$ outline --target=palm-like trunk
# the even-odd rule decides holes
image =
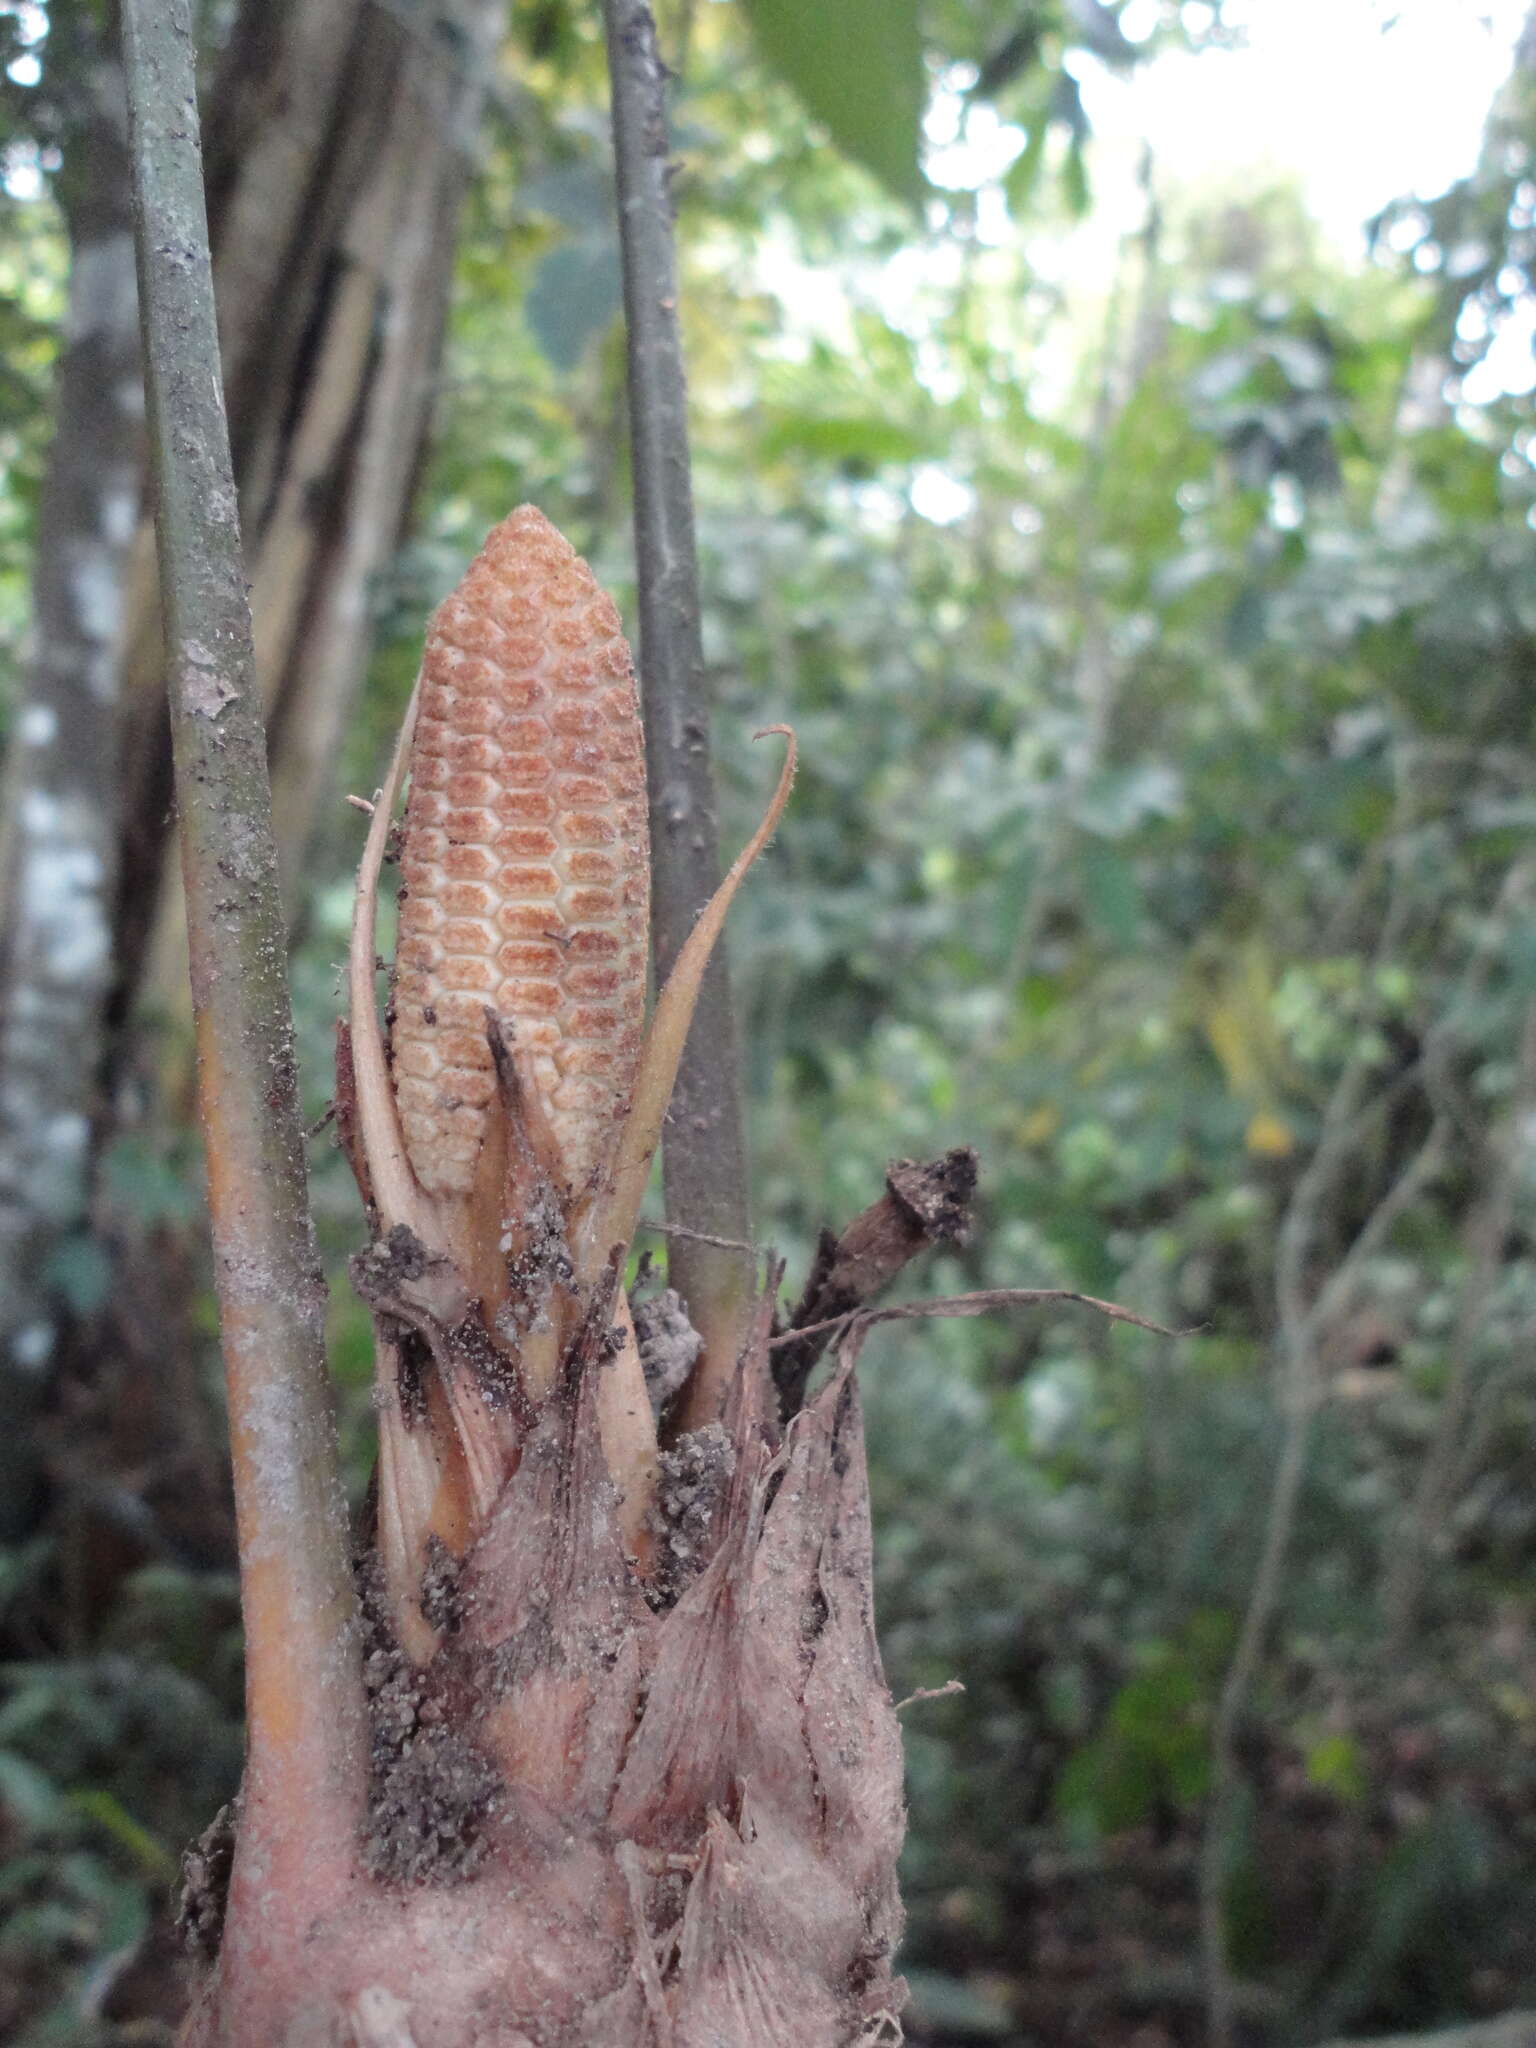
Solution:
[[[367,1669],[373,1690],[374,1776],[352,1867],[291,1947],[273,1943],[260,1881],[237,1882],[223,1956],[185,2038],[190,2043],[390,2042],[394,2048],[579,2043],[586,2048],[812,2048],[900,2038],[890,1954],[901,1924],[894,1869],[903,1829],[900,1745],[871,1625],[867,1492],[857,1391],[843,1369],[776,1445],[762,1332],[743,1360],[730,1423],[681,1441],[666,1460],[678,1483],[660,1499],[677,1537],[677,1601],[657,1613],[620,1542],[596,1413],[601,1342],[575,1347],[484,1530],[456,1571],[433,1574],[429,1603],[446,1636],[430,1663],[414,1668],[379,1617]]]
[[[641,1043],[647,857],[634,680],[613,609],[548,522],[527,508],[504,523],[433,623],[411,717],[364,854],[337,1107],[376,1236],[354,1271],[377,1322],[381,1446],[375,1537],[362,1571],[374,1751],[344,1854],[307,1891],[302,1938],[285,1937],[270,1892],[271,1814],[252,1849],[238,1842],[224,1943],[188,2037],[193,2044],[350,2040],[465,2048],[472,2043],[761,2048],[898,2039],[896,1858],[903,1830],[900,1742],[873,1632],[867,1478],[851,1355],[803,1408],[806,1338],[792,1377],[773,1371],[775,1275],[755,1310],[719,1413],[660,1444],[642,1344],[617,1283],[699,985],[727,903],[784,805],[789,768],[762,827],[685,944]],[[407,768],[412,778],[400,857],[406,892],[385,1037],[374,1008],[374,899],[393,798]],[[823,1321],[836,1270],[850,1304],[926,1239],[915,1221],[894,1232],[863,1227],[825,1257],[803,1319]]]

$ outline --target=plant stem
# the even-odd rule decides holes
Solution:
[[[345,1512],[323,1343],[324,1293],[309,1208],[268,777],[216,337],[188,0],[124,0],[123,19],[141,311],[174,757],[211,1220],[231,1432],[246,1639],[248,1762],[241,1854],[260,1844],[265,1880],[300,1896],[320,1865],[349,1850],[366,1759],[355,1598],[347,1566]]]
[[[664,94],[653,13],[644,0],[604,0],[623,266],[640,626],[639,649],[646,733],[653,868],[652,931],[656,983],[662,986],[721,873],[701,639],[699,594]],[[663,1174],[667,1222],[716,1238],[750,1238],[743,1119],[734,1026],[724,955],[717,949],[706,975],[679,1072],[664,1143]],[[672,1241],[668,1271],[705,1343],[692,1398],[708,1410],[735,1363],[754,1275],[751,1253],[687,1238]]]

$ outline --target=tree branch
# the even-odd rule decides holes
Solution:
[[[809,1379],[832,1336],[921,1252],[941,1242],[963,1242],[969,1233],[978,1162],[973,1149],[962,1146],[923,1166],[910,1160],[895,1161],[887,1171],[886,1193],[853,1220],[838,1238],[823,1230],[802,1299],[791,1314],[788,1333],[774,1342],[773,1372],[785,1418],[803,1407]]]
[[[662,67],[651,8],[642,0],[604,0],[624,284],[640,626],[639,652],[646,731],[653,870],[652,927],[656,982],[662,985],[721,874],[700,627],[700,609]],[[678,1238],[669,1252],[669,1277],[686,1301],[705,1348],[690,1391],[690,1409],[713,1415],[722,1382],[733,1368],[754,1273],[750,1255],[705,1239],[750,1239],[746,1160],[734,1026],[724,954],[717,950],[705,978],[678,1077],[664,1143],[663,1176],[667,1221],[705,1237]]]
[[[928,1298],[882,1308],[856,1307],[829,1319],[794,1328],[768,1340],[769,1352],[800,1345],[806,1338],[833,1333],[862,1340],[869,1329],[887,1322],[928,1319],[973,1318],[1011,1308],[1050,1305],[1078,1305],[1091,1308],[1106,1318],[1171,1339],[1194,1334],[1191,1330],[1177,1330],[1153,1321],[1115,1303],[1076,1291],[1058,1288],[992,1288],[952,1296]]]
[[[188,0],[124,0],[123,17],[141,311],[198,1065],[240,1538],[249,1745],[242,1855],[255,1850],[262,1880],[296,1908],[336,1857],[348,1857],[366,1759],[355,1600],[347,1565],[345,1518],[323,1344],[324,1292],[310,1219],[269,789],[215,326]]]

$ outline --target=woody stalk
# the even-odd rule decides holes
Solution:
[[[728,905],[783,813],[794,768],[793,737],[761,825],[673,949],[645,1021],[649,869],[640,708],[618,616],[568,544],[530,507],[505,519],[428,629],[418,686],[366,832],[337,1075],[337,1123],[371,1226],[352,1271],[377,1326],[378,1472],[361,1538],[347,1536],[321,1337],[323,1299],[309,1218],[264,756],[216,352],[186,0],[124,0],[140,265],[190,948],[247,1631],[248,1759],[241,1801],[191,1856],[184,1918],[201,1960],[183,2041],[197,2048],[346,2043],[406,2048],[760,2048],[899,2040],[895,1861],[903,1827],[899,1737],[872,1630],[866,1473],[848,1313],[928,1242],[964,1230],[971,1157],[894,1170],[887,1193],[820,1253],[803,1301],[782,1329],[776,1265],[759,1282],[743,1245],[695,1287],[702,1338],[676,1299],[627,1296],[621,1282],[689,1028]],[[402,888],[396,961],[382,990],[374,964],[380,879],[397,853]]]

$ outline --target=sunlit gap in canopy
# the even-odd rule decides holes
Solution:
[[[1066,55],[1091,123],[1092,208],[1076,225],[1035,224],[1011,218],[1003,181],[1029,140],[1023,127],[971,95],[975,69],[954,64],[934,81],[925,124],[925,169],[934,188],[926,237],[886,260],[877,294],[883,315],[914,342],[918,377],[941,405],[954,396],[955,378],[935,330],[963,274],[1022,260],[1021,285],[1031,277],[1080,301],[1095,294],[1115,268],[1116,252],[1146,219],[1145,157],[1164,190],[1225,195],[1290,186],[1346,262],[1366,262],[1365,224],[1394,198],[1435,196],[1476,168],[1490,104],[1508,74],[1528,0],[1226,0],[1219,21],[1232,46],[1165,51],[1134,69],[1113,69],[1084,49]],[[1462,339],[1487,346],[1456,395],[1473,409],[1536,389],[1536,304],[1519,289],[1490,331],[1470,331],[1487,317],[1475,303],[1464,312]],[[1036,335],[1029,363],[1018,366],[1035,410],[1052,417],[1071,404],[1079,382],[1082,322],[1069,317]],[[942,525],[964,518],[970,487],[947,469],[931,463],[913,477],[909,500],[920,515]],[[1158,0],[1130,0],[1118,19],[1127,40],[1144,43],[1164,16]],[[1216,27],[1217,13],[1201,0],[1186,0],[1182,25],[1196,37]],[[952,196],[966,195],[965,237],[948,234]],[[1277,523],[1291,524],[1295,510],[1281,505]]]
[[[50,29],[47,7],[38,0],[5,0],[0,15],[7,18],[13,35],[22,48],[6,67],[6,77],[11,85],[28,90],[38,85],[44,75],[40,52]],[[41,149],[31,138],[16,138],[0,155],[0,184],[12,200],[31,201],[44,195],[46,175],[60,167],[57,149]]]
[[[1114,72],[1085,51],[1071,57],[1097,137],[1127,132],[1149,143],[1157,164],[1182,183],[1214,185],[1233,170],[1266,170],[1296,182],[1314,220],[1352,253],[1359,253],[1362,224],[1395,197],[1437,194],[1475,166],[1489,102],[1507,74],[1527,0],[1225,0],[1221,24],[1240,38],[1238,47],[1166,52],[1132,72]],[[1186,26],[1196,30],[1209,9],[1185,5]],[[1141,0],[1125,11],[1131,27]]]
[[[1508,75],[1528,0],[1302,0],[1225,0],[1223,25],[1242,32],[1242,47],[1192,53],[1169,51],[1131,76],[1113,73],[1088,54],[1071,58],[1095,132],[1096,197],[1102,194],[1116,136],[1145,140],[1160,171],[1187,188],[1286,181],[1298,188],[1310,215],[1344,255],[1361,259],[1364,225],[1392,200],[1412,195],[1431,200],[1476,168],[1490,103]],[[1463,404],[1478,407],[1536,389],[1536,306],[1522,294],[1490,333],[1464,334],[1463,339],[1489,342],[1485,356],[1465,377],[1458,393]],[[1423,271],[1434,267],[1435,251],[1416,247],[1409,216],[1393,245]],[[1182,10],[1187,28],[1207,27],[1209,10],[1194,0]],[[1121,21],[1130,34],[1137,11],[1153,0],[1132,0]]]

